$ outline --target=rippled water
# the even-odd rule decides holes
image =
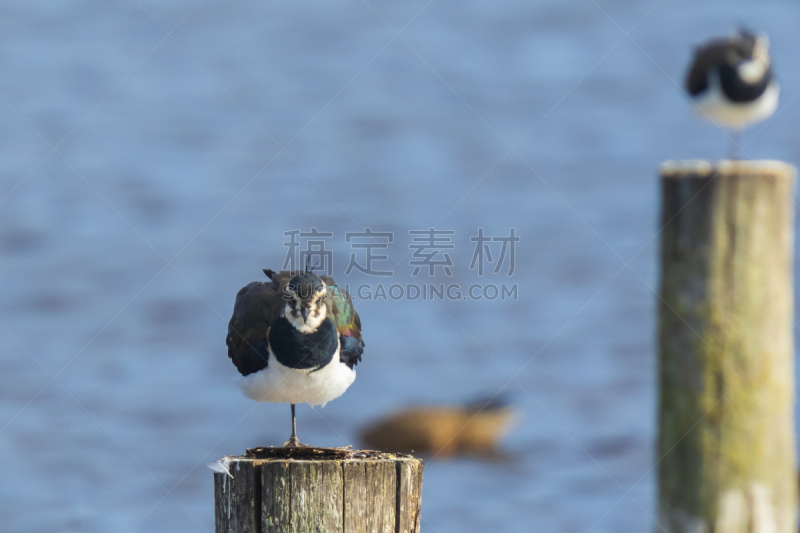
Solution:
[[[4,531],[212,531],[212,473],[203,465],[245,447],[282,443],[290,429],[286,405],[253,405],[230,383],[236,372],[225,355],[226,323],[238,288],[284,262],[283,231],[313,227],[333,232],[334,276],[353,285],[377,280],[358,274],[343,278],[350,251],[343,234],[364,227],[396,233],[389,254],[403,266],[389,282],[409,283],[409,229],[455,229],[453,282],[508,282],[503,275],[480,277],[468,268],[478,226],[493,236],[517,230],[516,301],[358,301],[368,348],[353,388],[323,409],[299,408],[300,437],[320,445],[357,445],[358,428],[401,405],[461,402],[503,388],[522,415],[505,445],[505,461],[431,460],[425,470],[423,532],[612,532],[653,530],[655,403],[654,338],[658,203],[656,171],[662,159],[725,156],[726,136],[692,117],[678,88],[691,44],[744,23],[769,31],[786,105],[768,125],[745,133],[747,155],[797,162],[800,72],[791,70],[800,38],[795,28],[800,6],[787,2],[589,1],[473,1],[201,2],[87,2],[4,2],[0,7],[0,151],[0,257],[2,261],[0,415],[0,523]]]

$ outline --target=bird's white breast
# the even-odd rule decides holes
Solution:
[[[725,97],[718,81],[711,83],[706,91],[699,97],[694,100],[694,111],[698,115],[724,127],[739,130],[751,124],[759,122],[771,116],[777,110],[779,94],[779,85],[775,82],[771,83],[763,94],[758,98],[750,102],[732,102]],[[711,79],[717,77],[712,75]]]
[[[322,405],[342,395],[355,380],[356,371],[340,361],[338,347],[330,362],[325,366],[317,370],[307,369],[293,369],[280,364],[270,350],[267,367],[260,371],[238,379],[237,383],[247,397],[260,402],[292,403],[297,404]]]

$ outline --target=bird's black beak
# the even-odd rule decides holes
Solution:
[[[307,323],[309,314],[309,309],[307,308],[302,308],[301,310],[301,314],[305,323],[306,321]]]

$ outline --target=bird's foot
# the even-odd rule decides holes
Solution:
[[[288,448],[292,448],[309,447],[309,445],[303,444],[300,442],[298,438],[293,436],[285,443],[284,442],[284,447]]]

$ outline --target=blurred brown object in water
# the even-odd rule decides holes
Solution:
[[[387,417],[374,422],[362,430],[361,438],[365,446],[386,452],[407,453],[413,452],[441,456],[450,456],[458,454],[495,455],[499,441],[509,432],[516,417],[514,409],[504,402],[491,399],[472,403],[465,406],[446,406],[405,408]]]

